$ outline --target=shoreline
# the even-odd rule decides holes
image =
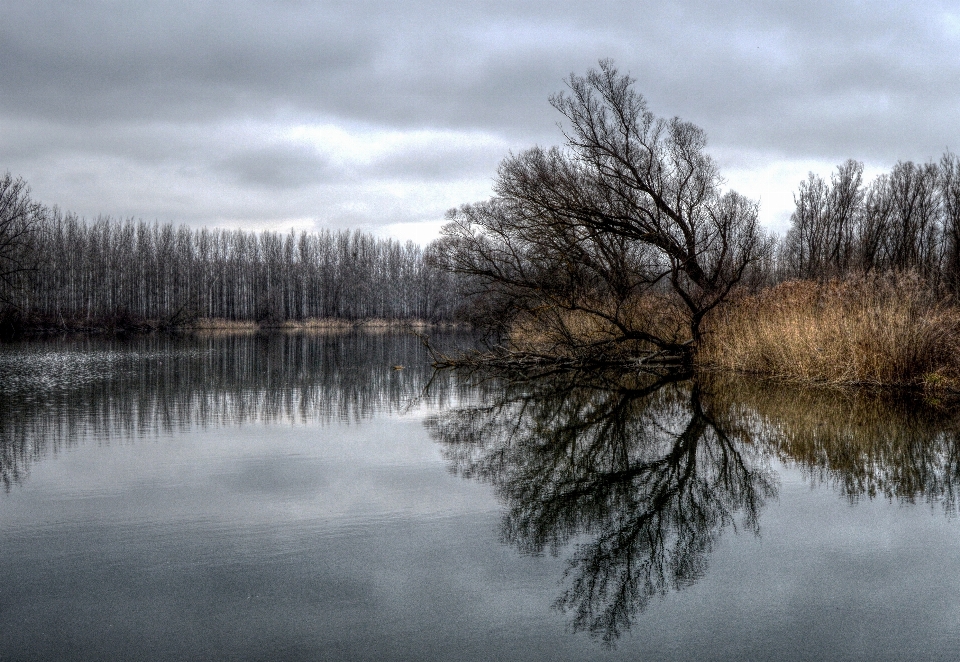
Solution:
[[[480,353],[468,357],[462,356],[439,367],[517,371],[535,374],[539,369],[558,370],[610,369],[615,367],[642,372],[654,371],[702,376],[711,379],[740,376],[771,383],[803,388],[826,389],[841,392],[899,392],[921,397],[933,405],[944,405],[943,397],[952,404],[960,394],[960,382],[934,373],[926,375],[919,381],[905,382],[845,381],[813,378],[809,375],[769,372],[725,365],[709,360],[694,360],[692,364],[683,368],[668,366],[648,366],[634,358],[592,363],[565,362],[561,356],[528,355],[529,362],[521,361],[503,365],[492,354]],[[242,335],[262,333],[300,333],[337,334],[358,331],[381,333],[403,332],[415,334],[429,330],[468,331],[473,327],[465,322],[430,322],[418,319],[389,319],[373,318],[353,320],[333,318],[260,322],[205,318],[186,323],[173,324],[152,320],[121,325],[66,323],[61,325],[45,324],[25,325],[14,335],[0,334],[0,343],[46,339],[61,336],[131,336],[158,333],[210,335]]]
[[[174,322],[159,320],[124,320],[92,321],[64,320],[58,323],[48,320],[32,322],[19,320],[5,324],[0,333],[0,342],[14,340],[40,338],[61,335],[113,335],[146,334],[158,332],[179,333],[207,332],[221,333],[300,332],[304,331],[334,333],[357,330],[374,331],[422,331],[431,329],[454,330],[469,330],[471,325],[459,322],[432,322],[420,319],[394,319],[370,318],[353,320],[337,318],[314,318],[302,320],[285,320],[245,321],[216,318],[204,318],[185,322]]]

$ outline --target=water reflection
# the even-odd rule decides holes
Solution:
[[[492,403],[457,410],[433,418],[429,423],[459,473],[491,482],[508,506],[502,525],[502,538],[526,553],[558,552],[573,540],[578,540],[567,570],[567,587],[555,606],[571,613],[574,630],[586,630],[610,642],[617,638],[653,597],[692,584],[706,572],[708,555],[725,528],[739,526],[750,532],[758,531],[758,516],[765,500],[775,494],[775,478],[761,451],[741,427],[720,427],[702,403],[700,388],[695,382],[569,374],[545,380],[507,385]]]
[[[123,442],[198,427],[259,423],[344,422],[422,406],[433,412],[425,423],[451,466],[462,477],[491,483],[505,507],[500,529],[503,542],[527,554],[558,554],[567,561],[556,608],[567,613],[573,628],[613,643],[658,596],[690,586],[704,576],[720,539],[732,532],[760,535],[764,505],[777,497],[780,466],[798,467],[810,482],[828,485],[852,503],[873,498],[938,504],[952,515],[960,501],[960,414],[956,407],[936,406],[898,394],[804,389],[751,379],[705,375],[655,379],[639,375],[567,372],[524,379],[433,372],[419,339],[408,335],[352,333],[150,337],[121,340],[74,339],[0,347],[0,479],[8,490],[26,478],[32,465],[84,440]]]
[[[960,498],[960,411],[955,403],[929,403],[920,394],[803,388],[754,380],[713,378],[708,389],[711,407],[720,412],[725,425],[750,423],[758,437],[784,462],[799,467],[813,483],[829,483],[851,502],[866,498],[883,497],[905,503],[920,501],[939,503],[948,512],[955,512]]]
[[[958,482],[958,415],[888,394],[807,390],[735,378],[659,379],[636,376],[569,374],[534,380],[505,381],[486,402],[441,413],[427,422],[458,474],[492,483],[507,508],[501,524],[502,539],[525,553],[569,554],[564,589],[554,606],[570,614],[573,630],[587,631],[609,643],[615,641],[656,596],[691,585],[705,574],[710,553],[726,529],[758,533],[763,504],[777,494],[776,460],[800,467],[811,480],[829,482],[850,500],[881,495],[909,502],[919,499],[942,502],[949,512],[955,508]]]
[[[348,333],[143,336],[125,339],[73,338],[0,346],[0,479],[6,489],[26,478],[31,463],[90,438],[126,440],[200,427],[243,424],[256,421],[277,423],[359,421],[380,412],[394,412],[415,405],[439,405],[457,393],[451,375],[434,375],[419,339],[407,333]]]

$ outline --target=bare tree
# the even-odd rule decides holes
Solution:
[[[960,160],[954,153],[946,152],[940,162],[940,172],[939,185],[944,229],[944,282],[948,290],[955,296],[960,294]]]
[[[733,192],[723,193],[723,182],[713,161],[704,152],[706,140],[703,130],[683,120],[656,118],[648,109],[645,99],[633,89],[633,79],[618,72],[610,61],[601,61],[599,69],[568,79],[568,92],[554,96],[550,102],[565,117],[566,146],[547,150],[537,147],[506,159],[499,168],[494,200],[452,211],[445,233],[452,255],[451,268],[470,277],[498,303],[494,308],[501,313],[536,312],[542,320],[550,310],[561,327],[567,311],[576,311],[601,320],[611,335],[601,342],[641,341],[668,352],[687,354],[701,338],[703,318],[726,298],[766,246],[757,228],[757,204]],[[648,321],[672,305],[682,313],[684,330]],[[642,306],[641,299],[650,296],[658,300],[655,306]]]
[[[821,177],[811,172],[806,180],[801,182],[798,192],[794,194],[795,210],[791,217],[792,226],[786,237],[791,273],[800,278],[809,278],[813,274],[819,274],[823,267],[823,258],[826,230],[827,207],[829,196],[829,186]]]
[[[940,234],[938,230],[939,212],[937,193],[938,167],[935,163],[919,165],[912,162],[899,162],[892,170],[889,181],[889,191],[893,205],[893,221],[890,234],[889,255],[891,267],[899,270],[914,269],[929,280],[935,278],[939,262]]]
[[[44,208],[38,203],[31,200],[28,187],[22,178],[14,178],[8,171],[0,180],[0,301],[10,305],[14,299],[14,290],[18,284],[19,276],[32,268],[35,257],[32,240],[43,218]]]
[[[883,174],[875,179],[868,188],[864,200],[864,206],[857,232],[857,267],[864,272],[886,269],[888,237],[893,220],[893,207],[891,197],[887,195],[889,175]]]
[[[860,219],[865,193],[863,187],[863,163],[850,159],[838,167],[836,172],[831,177],[831,187],[828,199],[828,210],[829,224],[826,260],[834,274],[844,273],[851,269],[854,259],[854,248],[856,232]]]
[[[855,238],[863,207],[864,193],[862,182],[863,164],[849,159],[837,168],[829,183],[819,176],[811,172],[794,195],[795,210],[791,217],[791,227],[787,234],[785,256],[788,261],[788,274],[805,279],[824,279],[834,277],[851,269],[855,256]]]

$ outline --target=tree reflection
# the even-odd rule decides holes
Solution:
[[[566,572],[566,587],[555,606],[572,614],[574,630],[585,630],[611,644],[655,596],[690,585],[705,574],[708,554],[727,527],[758,532],[758,516],[765,500],[776,493],[774,477],[761,452],[742,427],[720,427],[704,407],[699,386],[695,381],[570,374],[506,385],[494,401],[441,414],[428,423],[460,474],[492,482],[508,507],[502,523],[502,539],[527,553],[557,552],[571,541],[577,542]]]
[[[951,515],[960,503],[960,409],[896,393],[803,388],[741,377],[706,375],[659,378],[639,375],[565,372],[520,379],[492,375],[479,386],[450,371],[434,373],[422,344],[411,336],[360,334],[276,334],[182,338],[152,336],[123,341],[68,340],[0,347],[0,481],[7,489],[24,480],[33,464],[81,441],[149,437],[195,427],[244,424],[354,421],[423,404],[439,412],[426,422],[458,474],[492,483],[505,504],[502,540],[528,554],[569,554],[564,586],[555,606],[571,615],[573,626],[612,643],[656,596],[688,586],[704,575],[711,550],[728,528],[756,533],[762,504],[776,493],[775,460],[800,468],[812,482],[828,484],[852,502],[870,498],[941,503]]]
[[[905,503],[938,502],[952,515],[960,504],[960,408],[932,405],[917,394],[808,388],[727,375],[662,378],[573,372],[512,381],[502,377],[479,403],[437,414],[427,422],[458,474],[492,483],[507,508],[501,525],[503,541],[528,554],[560,553],[573,544],[557,608],[572,614],[572,626],[613,643],[654,597],[695,583],[706,571],[709,554],[726,528],[759,532],[758,517],[765,501],[776,494],[775,460],[799,468],[812,483],[827,483],[852,502],[880,497]]]

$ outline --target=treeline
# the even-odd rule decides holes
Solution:
[[[8,174],[0,179],[0,318],[11,313],[33,324],[67,327],[134,325],[148,321],[160,326],[181,326],[203,318],[266,323],[324,318],[450,321],[465,317],[482,326],[485,320],[501,334],[524,324],[553,345],[610,353],[612,347],[647,347],[678,354],[699,338],[701,321],[733,291],[771,286],[790,280],[826,281],[855,274],[915,273],[936,296],[960,296],[960,158],[948,152],[936,163],[901,162],[871,182],[864,181],[864,164],[849,159],[827,178],[813,173],[798,186],[790,228],[782,237],[768,236],[756,226],[756,205],[738,195],[720,193],[718,171],[701,151],[704,138],[693,125],[648,122],[642,97],[628,95],[613,105],[632,109],[634,116],[619,133],[607,126],[600,136],[628,136],[624,144],[598,144],[582,153],[532,149],[501,164],[494,199],[452,211],[444,237],[426,247],[376,237],[359,231],[281,233],[191,228],[165,223],[100,218],[90,221],[32,201],[25,183]],[[640,143],[645,145],[650,173],[605,165],[591,174],[593,152],[621,155],[624,163]],[[631,81],[610,71],[610,78],[573,79],[574,89],[630,85]],[[662,174],[671,152],[683,145],[697,156],[668,176]],[[587,129],[618,114],[586,117],[561,104],[560,109]],[[690,198],[689,217],[663,206],[667,200]],[[607,199],[612,189],[623,199]]]
[[[698,363],[715,368],[764,374],[794,380],[842,385],[892,385],[923,388],[929,392],[960,392],[960,159],[949,151],[936,163],[899,162],[888,172],[865,184],[862,164],[851,160],[839,166],[828,181],[812,172],[795,193],[796,206],[788,233],[776,243],[764,271],[763,288],[748,289],[711,319],[711,333],[698,352]]]
[[[20,314],[55,323],[117,323],[151,320],[174,326],[202,318],[263,322],[325,318],[447,321],[451,318],[455,301],[451,275],[432,266],[425,249],[413,243],[380,238],[358,231],[293,232],[287,233],[191,228],[165,223],[99,218],[91,223],[73,214],[31,203],[22,182],[6,176],[7,188],[21,185],[17,197],[27,200],[28,217],[15,245],[6,251],[8,264],[1,294],[6,305]]]
[[[916,272],[935,290],[955,295],[960,294],[960,159],[949,151],[937,162],[918,164],[910,161],[897,163],[892,170],[869,183],[863,182],[863,163],[850,160],[839,166],[828,181],[813,172],[794,195],[796,206],[789,231],[779,243],[767,278],[777,281],[789,279],[826,280],[853,273]]]

